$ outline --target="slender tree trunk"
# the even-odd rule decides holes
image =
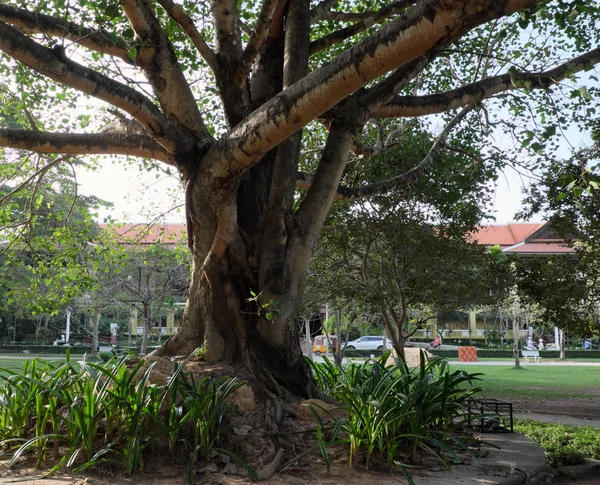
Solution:
[[[141,347],[140,351],[141,355],[145,355],[147,351],[149,334],[150,332],[150,327],[149,323],[150,318],[149,311],[149,307],[146,303],[143,306],[143,316],[142,314],[143,322],[143,330]]]
[[[520,334],[520,328],[519,326],[519,331],[517,335],[517,324],[516,322],[517,320],[514,316],[512,320],[513,326],[513,335],[514,343],[513,350],[515,361],[515,368],[520,368],[519,348]]]
[[[405,357],[405,344],[402,331],[402,324],[404,316],[404,312],[402,310],[399,315],[393,314],[393,312],[384,309],[382,312],[382,316],[388,332],[388,335],[392,343],[392,345],[398,356],[404,359]]]
[[[565,345],[565,337],[564,330],[560,329],[559,330],[559,343],[560,355],[560,359],[564,359],[566,358]]]
[[[342,339],[341,311],[336,308],[334,311],[334,315],[336,331],[336,336],[337,338],[333,352],[334,352],[334,359],[337,364],[341,366],[343,358]]]
[[[93,359],[97,357],[98,343],[98,329],[101,317],[101,313],[99,312],[94,316],[92,316],[92,342],[90,355]]]

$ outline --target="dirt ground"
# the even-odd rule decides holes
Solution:
[[[41,481],[34,478],[38,473],[33,469],[26,468],[14,473],[7,474],[5,469],[0,475],[0,483],[5,484],[17,482],[21,485],[156,485],[186,485],[186,470],[180,467],[175,467],[166,469],[150,471],[142,475],[131,478],[127,478],[120,476],[106,476],[91,474],[84,476],[74,477],[64,473],[59,474],[51,478]],[[317,483],[323,485],[356,485],[407,484],[401,474],[374,471],[368,472],[357,469],[350,469],[347,465],[335,464],[328,474],[324,464],[316,462],[312,466],[299,470],[295,470],[277,475],[262,483],[273,485],[303,485],[307,483]],[[218,485],[248,485],[254,483],[248,479],[246,475],[235,476],[220,474],[195,473],[195,484]]]
[[[118,474],[112,475],[106,471],[102,474],[92,473],[85,476],[72,476],[64,472],[44,481],[35,480],[35,476],[39,476],[39,471],[34,468],[25,467],[10,471],[5,465],[0,464],[0,483],[15,483],[32,485],[186,485],[186,469],[182,465],[163,463],[147,463],[147,473],[132,478],[128,478]],[[325,485],[356,485],[407,484],[402,474],[376,470],[366,471],[356,468],[349,468],[347,459],[341,452],[334,461],[331,471],[327,473],[325,464],[317,454],[300,468],[294,468],[283,474],[279,474],[264,483],[272,485],[301,485],[307,483],[317,483]],[[596,398],[572,398],[568,399],[543,400],[535,399],[513,401],[515,415],[522,417],[531,417],[548,421],[569,424],[600,426],[600,407]],[[195,484],[218,485],[244,485],[252,483],[245,472],[239,467],[233,468],[232,474],[225,474],[223,465],[219,465],[219,471],[206,467],[199,466],[194,473]],[[575,422],[569,423],[571,417]],[[563,482],[556,483],[572,483],[567,481]]]
[[[565,424],[583,425],[587,425],[595,427],[600,427],[600,406],[597,405],[600,401],[600,396],[597,398],[579,398],[535,399],[513,400],[513,412],[520,417],[531,417],[531,419],[537,419],[552,422],[561,422]]]

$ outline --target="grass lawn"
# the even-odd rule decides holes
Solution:
[[[9,359],[0,357],[0,369],[5,369],[14,371],[18,372],[23,370],[24,362],[34,359],[39,356],[31,355],[32,356],[25,357],[13,358]],[[65,358],[61,356],[52,356],[52,358],[42,359],[46,361],[60,362],[65,360]],[[5,373],[0,370],[0,374],[4,375]]]
[[[453,364],[452,369],[462,369],[470,373],[479,373],[483,374],[476,385],[483,389],[482,397],[495,397],[503,399],[537,397],[543,398],[560,397],[596,397],[600,395],[600,367],[574,366],[527,366],[517,370],[510,365],[504,366],[467,365]]]

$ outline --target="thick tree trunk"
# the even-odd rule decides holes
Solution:
[[[310,396],[314,384],[300,347],[299,309],[312,250],[338,185],[355,135],[367,118],[350,127],[343,123],[336,123],[323,156],[324,162],[315,178],[315,186],[297,213],[292,210],[302,135],[299,131],[264,155],[260,162],[231,183],[230,173],[219,169],[230,165],[217,150],[208,152],[203,159],[190,164],[184,173],[189,180],[186,192],[192,244],[193,274],[188,303],[179,332],[155,353],[175,355],[188,353],[204,343],[209,359],[241,363],[253,369],[257,377],[278,393],[284,388],[297,395]],[[292,0],[276,8],[269,32],[254,67],[250,85],[252,106],[257,107],[303,77],[308,70],[309,22],[309,0]],[[229,86],[221,91],[230,126],[237,125],[244,113],[239,107],[247,107],[241,92]],[[266,319],[262,308],[268,302],[275,310],[276,318]],[[221,58],[235,59],[235,53],[221,52]],[[253,299],[251,291],[260,297]]]
[[[204,343],[209,360],[240,363],[252,369],[257,377],[275,392],[281,393],[281,388],[285,388],[297,395],[310,395],[311,380],[309,371],[301,351],[297,319],[297,307],[285,300],[277,301],[276,308],[281,315],[275,322],[266,320],[260,307],[253,301],[247,301],[251,293],[244,293],[247,287],[234,262],[227,260],[224,264],[230,268],[222,274],[216,269],[210,274],[196,263],[188,303],[178,332],[155,354],[178,355],[187,354]],[[273,339],[269,330],[276,327],[287,329],[282,343]]]
[[[195,177],[196,183],[191,187],[192,221],[192,278],[187,305],[178,332],[165,343],[154,355],[187,355],[200,345],[205,345],[209,360],[240,363],[253,370],[256,376],[275,392],[280,392],[282,387],[298,395],[309,395],[312,382],[309,370],[301,351],[298,317],[301,294],[295,285],[271,297],[278,318],[268,321],[259,303],[251,297],[251,291],[257,294],[265,290],[258,285],[257,241],[240,228],[238,206],[232,195],[238,194],[236,187],[223,188],[210,173],[200,173]],[[241,212],[247,214],[252,207],[245,206]]]

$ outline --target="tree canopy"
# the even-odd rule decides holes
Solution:
[[[574,122],[584,129],[596,110],[594,75],[576,76],[600,63],[600,6],[585,0],[425,0],[419,1],[265,0],[261,2],[174,0],[31,1],[27,3],[9,0],[0,5],[1,126],[2,178],[18,178],[31,191],[43,176],[77,155],[143,157],[147,165],[177,170],[186,186],[186,215],[194,268],[188,304],[179,333],[157,353],[180,354],[206,342],[209,359],[251,363],[258,376],[304,395],[310,387],[309,373],[300,351],[296,321],[311,253],[333,200],[353,201],[401,187],[409,189],[418,178],[436,174],[439,153],[452,151],[473,164],[496,169],[507,163],[523,163],[523,154],[535,157],[555,148],[561,129]],[[437,136],[424,155],[402,171],[373,173],[368,177],[351,176],[350,165],[370,164],[374,157],[396,146],[395,137],[408,128],[410,118]],[[277,318],[271,322],[245,307],[252,290],[264,302],[278,301]],[[508,147],[490,141],[503,133],[515,142]],[[455,170],[468,170],[462,163]]]
[[[528,217],[534,214],[542,214],[548,221],[548,228],[568,241],[575,248],[573,253],[539,259],[519,261],[516,267],[517,282],[520,290],[526,299],[539,305],[544,320],[563,329],[585,334],[593,334],[598,329],[598,305],[600,301],[600,268],[598,264],[600,227],[600,175],[599,170],[600,146],[597,142],[588,148],[577,150],[566,161],[554,156],[548,159],[545,174],[529,189],[521,217]]]

